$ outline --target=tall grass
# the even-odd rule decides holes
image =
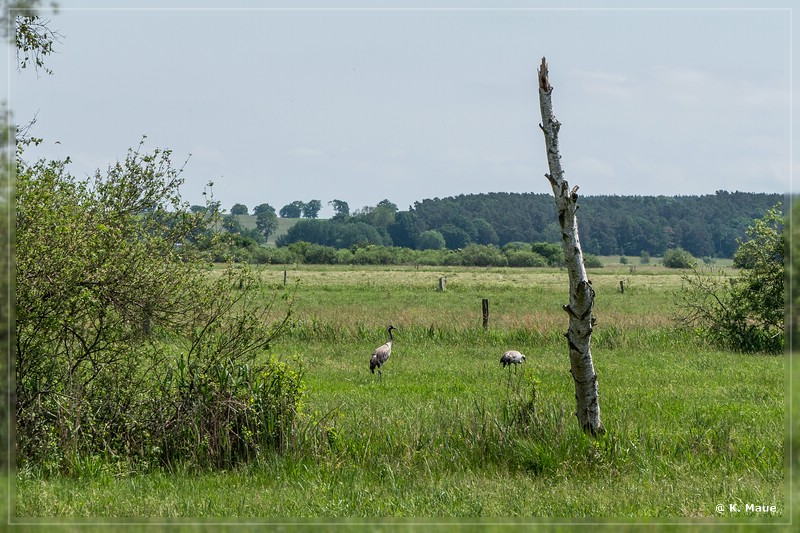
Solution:
[[[662,274],[653,280],[640,273],[624,294],[615,292],[617,275],[592,274],[597,294],[598,326],[593,337],[593,351],[599,382],[601,415],[608,433],[595,441],[582,434],[574,417],[575,401],[564,332],[566,328],[564,274],[557,270],[482,270],[446,271],[320,268],[292,272],[297,284],[298,320],[274,350],[276,357],[302,360],[306,392],[289,448],[282,454],[263,454],[225,473],[123,473],[102,465],[88,468],[82,479],[41,477],[35,472],[18,473],[18,515],[114,516],[274,517],[413,516],[442,517],[702,517],[741,518],[758,513],[717,514],[717,503],[774,503],[784,518],[784,358],[721,353],[690,332],[676,329],[670,321],[670,292],[676,283]],[[385,326],[391,322],[398,328],[391,358],[383,370],[383,381],[368,372],[368,357],[374,348],[385,341]],[[500,368],[500,354],[513,347],[529,356],[521,368]],[[480,327],[480,298],[492,301],[490,328]],[[437,275],[449,277],[446,292],[435,291]],[[280,271],[266,271],[263,275],[279,277]]]

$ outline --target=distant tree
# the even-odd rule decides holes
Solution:
[[[435,230],[427,230],[420,233],[417,245],[420,250],[427,250],[431,249],[436,250],[446,248],[446,243],[445,239],[441,233]]]
[[[391,245],[391,241],[388,237],[381,234],[378,229],[364,222],[355,221],[344,224],[329,223],[337,229],[333,233],[333,238],[330,244],[338,248],[349,248],[356,245],[366,245],[370,244],[381,245]]]
[[[318,218],[318,214],[322,206],[321,201],[314,199],[304,204],[302,210],[302,216],[305,218],[314,219]]]
[[[386,229],[395,222],[397,210],[397,206],[387,200],[383,200],[371,211],[367,221],[377,227]]]
[[[460,214],[450,217],[449,224],[463,230],[467,237],[466,243],[477,241],[478,233],[476,225],[476,220],[471,216]],[[445,238],[449,241],[447,235],[444,231]],[[450,247],[449,243],[447,247]],[[464,246],[458,246],[459,248]]]
[[[748,224],[782,199],[781,194],[750,193],[718,191],[715,195],[664,197],[619,196],[609,195],[583,197],[581,207],[583,226],[580,239],[587,251],[598,254],[636,256],[644,249],[654,257],[661,257],[666,249],[680,246],[695,256],[732,257],[738,247],[736,240],[743,237]],[[461,227],[471,235],[472,242],[477,242],[477,235],[455,218],[461,216],[473,221],[480,217],[489,222],[497,233],[499,246],[513,241],[562,243],[562,238],[552,197],[544,194],[488,193],[429,199],[414,203],[413,209],[418,218],[420,228],[439,228],[448,222]]]
[[[387,200],[383,200],[375,206],[366,206],[353,212],[353,217],[361,221],[382,229],[386,230],[390,225],[394,223],[397,210],[397,206],[393,203]]]
[[[232,215],[248,215],[248,209],[245,205],[238,203],[237,203],[232,206],[230,213]]]
[[[392,240],[394,246],[414,248],[419,234],[417,216],[413,211],[403,211],[396,213],[394,222],[388,226],[387,230]]]
[[[225,230],[231,233],[242,233],[242,226],[235,214],[227,214],[222,219],[222,225]]]
[[[285,246],[289,244],[300,242],[304,242],[325,245],[329,245],[331,241],[331,229],[329,221],[315,219],[299,220],[284,234],[277,238],[276,243],[279,246]]]
[[[561,240],[561,230],[557,222],[551,222],[542,229],[541,236],[542,241],[550,243],[555,243],[560,244]]]
[[[470,241],[470,236],[464,229],[453,224],[446,224],[438,229],[439,233],[443,236],[449,249],[459,249],[465,247]]]
[[[339,248],[346,248],[359,244],[372,244],[387,245],[386,239],[371,225],[358,221],[345,223],[341,223],[328,220],[309,219],[299,221],[288,230],[286,234],[280,236],[275,243],[279,246],[283,246],[301,241],[310,243]]]
[[[489,222],[482,218],[476,218],[473,222],[476,234],[476,242],[479,244],[489,245],[490,244],[497,244],[498,240],[497,233]]]
[[[327,203],[332,206],[336,217],[342,218],[350,216],[350,209],[348,203],[341,200],[335,199]]]
[[[305,204],[301,201],[295,201],[282,207],[279,212],[281,218],[300,218],[302,214]]]
[[[253,214],[256,216],[263,213],[269,213],[276,214],[275,208],[270,205],[266,203],[263,203],[256,206],[253,210]]]
[[[256,229],[268,240],[271,235],[278,229],[278,218],[274,208],[268,204],[264,203],[254,207],[254,214],[256,217]]]
[[[384,208],[389,210],[393,212],[397,212],[399,210],[398,209],[397,205],[387,199],[382,199],[376,206],[376,208]]]
[[[192,205],[189,210],[193,213],[202,213],[206,211],[207,207],[199,205]]]

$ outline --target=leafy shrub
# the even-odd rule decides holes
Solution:
[[[391,249],[381,246],[371,246],[357,248],[354,253],[352,261],[356,264],[368,265],[386,265],[394,263],[394,258]]]
[[[203,467],[229,468],[270,451],[285,451],[291,446],[295,421],[301,411],[304,388],[302,367],[296,371],[286,363],[271,357],[267,362],[254,365],[240,363],[229,360],[215,362],[211,365],[187,364],[185,357],[179,357],[174,366],[169,367],[161,383],[161,395],[158,399],[158,408],[153,411],[161,416],[150,421],[157,458],[162,464],[187,463]]]
[[[592,254],[584,254],[583,258],[584,260],[584,266],[587,268],[603,268],[603,264],[599,257]]]
[[[531,244],[529,243],[518,241],[513,241],[503,245],[501,249],[504,253],[508,253],[510,251],[531,251]]]
[[[505,254],[508,266],[513,267],[543,267],[547,266],[547,260],[541,255],[531,251],[527,251],[510,249]]]
[[[171,167],[168,150],[145,154],[131,150],[125,160],[88,180],[79,180],[66,173],[68,161],[26,163],[20,156],[17,161],[17,229],[16,414],[17,458],[21,464],[35,465],[48,471],[75,471],[86,466],[86,458],[110,456],[146,461],[156,457],[189,462],[203,458],[203,465],[216,466],[239,457],[233,448],[220,445],[230,432],[223,425],[239,429],[246,396],[236,381],[221,376],[241,374],[243,368],[262,373],[276,365],[260,365],[269,344],[287,328],[291,306],[288,293],[269,292],[249,268],[229,262],[224,272],[208,272],[209,258],[228,250],[224,232],[209,240],[206,253],[193,246],[192,235],[206,235],[205,228],[219,223],[209,211],[190,212],[179,196],[180,172]],[[189,415],[187,409],[200,412],[208,424],[226,421],[217,431],[205,425],[179,439],[170,421]],[[184,362],[184,375],[190,377],[191,387],[162,387],[176,359]],[[296,402],[292,388],[274,389],[281,398],[251,398],[264,409],[278,401],[293,409]],[[198,435],[223,453],[194,453]],[[266,433],[255,432],[254,446],[269,445]],[[279,433],[289,431],[283,416]],[[247,383],[256,384],[256,374],[248,375]],[[177,406],[170,419],[168,406]]]
[[[564,253],[563,248],[560,244],[541,242],[531,244],[531,250],[536,253],[537,253],[546,258],[548,266],[557,267],[564,265]]]
[[[313,264],[336,264],[337,250],[335,247],[313,244],[309,244],[304,250],[303,261],[304,263]]]
[[[740,244],[734,259],[741,265],[747,265],[736,278],[728,278],[724,273],[716,276],[704,275],[696,270],[690,275],[683,276],[684,285],[677,295],[681,321],[690,326],[696,327],[708,338],[727,348],[745,352],[757,352],[778,353],[784,349],[784,272],[785,241],[783,223],[779,203],[747,229],[749,240]]]
[[[665,267],[670,268],[687,269],[692,268],[696,265],[696,261],[690,253],[681,248],[672,248],[666,250],[663,256],[662,263]]]
[[[501,253],[500,249],[492,245],[485,245],[469,244],[460,253],[463,265],[472,266],[507,266],[507,258]]]

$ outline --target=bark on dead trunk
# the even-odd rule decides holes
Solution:
[[[558,142],[559,123],[553,115],[551,98],[552,88],[549,82],[547,64],[544,57],[538,73],[540,105],[542,120],[541,128],[544,134],[550,173],[545,175],[550,182],[554,195],[561,229],[565,262],[569,273],[570,287],[570,304],[562,306],[569,316],[569,326],[566,334],[571,364],[571,372],[574,382],[577,407],[576,415],[582,429],[594,437],[605,432],[600,416],[597,379],[591,355],[591,335],[594,324],[593,307],[595,292],[586,273],[579,238],[577,216],[577,185],[570,190],[561,166]]]

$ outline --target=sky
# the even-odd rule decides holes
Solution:
[[[58,14],[43,13],[63,38],[46,62],[53,75],[17,69],[15,53],[8,47],[7,98],[17,124],[36,120],[29,133],[45,141],[25,158],[71,159],[70,173],[83,178],[120,160],[146,136],[144,150],[171,149],[175,166],[184,165],[182,195],[189,204],[204,204],[206,184],[225,210],[240,202],[250,209],[265,202],[278,209],[293,201],[321,200],[321,217],[332,216],[331,200],[345,200],[353,211],[388,199],[403,210],[424,199],[486,192],[551,193],[539,111],[537,67],[547,57],[565,178],[585,195],[704,195],[720,190],[777,193],[792,192],[797,173],[792,135],[794,123],[793,45],[791,1],[780,0],[767,10],[758,1],[698,2],[546,2],[511,0],[505,3],[469,1],[399,2],[138,1],[60,0]]]

